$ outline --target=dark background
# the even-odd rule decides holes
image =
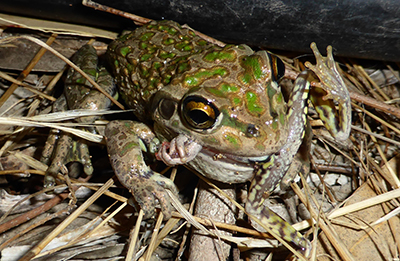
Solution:
[[[243,43],[275,49],[310,53],[309,45],[312,41],[316,42],[321,51],[329,44],[333,46],[336,55],[363,58],[391,61],[400,61],[400,0],[354,0],[350,1],[316,0],[312,1],[266,0],[248,0],[237,1],[203,0],[101,0],[97,2],[138,15],[154,19],[168,19],[187,24],[199,31],[226,42]],[[73,23],[90,25],[119,31],[134,27],[131,21],[82,6],[80,0],[0,0],[0,12],[2,12]]]

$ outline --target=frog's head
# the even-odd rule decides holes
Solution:
[[[250,158],[259,159],[279,150],[287,136],[286,125],[286,105],[279,87],[274,78],[283,71],[276,62],[271,60],[271,55],[264,51],[254,53],[246,45],[227,49],[235,52],[235,58],[228,61],[220,61],[211,65],[204,62],[204,57],[193,62],[201,63],[193,67],[202,69],[192,70],[175,79],[168,85],[158,91],[153,100],[153,117],[158,127],[165,128],[165,132],[173,135],[184,134],[203,146],[203,148],[215,154],[229,154],[239,158]]]

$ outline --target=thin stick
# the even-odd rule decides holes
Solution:
[[[45,47],[40,48],[40,49],[31,61],[27,66],[20,74],[16,80],[22,82],[28,75],[46,51],[46,47]],[[3,105],[16,89],[18,86],[18,84],[13,83],[7,90],[0,98],[0,109]],[[57,36],[57,34],[52,34],[48,39],[46,42],[47,47],[53,43]]]
[[[127,261],[131,261],[133,258],[134,253],[135,255],[135,248],[139,233],[141,224],[144,214],[143,210],[141,208],[138,216],[135,227],[132,231],[130,235],[130,242],[128,251],[125,260]]]
[[[81,214],[97,199],[110,187],[112,186],[114,182],[113,179],[109,179],[105,184],[77,209],[69,216],[45,238],[35,247],[24,255],[19,261],[28,261],[35,257],[38,254],[59,234],[74,220]]]
[[[98,10],[113,14],[119,16],[130,19],[131,20],[137,25],[143,25],[149,23],[153,20],[125,12],[114,8],[99,4],[93,1],[89,0],[82,0],[82,5]]]
[[[3,43],[10,42],[17,39],[26,39],[33,42],[42,47],[45,48],[73,68],[90,82],[94,87],[108,98],[116,105],[120,108],[124,110],[124,106],[117,101],[109,94],[102,88],[91,78],[77,66],[64,56],[60,53],[49,46],[45,43],[38,39],[30,36],[21,35],[23,36],[13,37],[9,37],[0,41],[0,43]],[[16,80],[20,80],[19,78]]]

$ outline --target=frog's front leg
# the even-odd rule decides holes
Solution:
[[[298,151],[303,139],[305,132],[307,109],[306,103],[308,98],[308,92],[310,84],[310,72],[302,72],[296,80],[291,96],[288,103],[288,117],[289,134],[287,140],[278,153],[271,155],[267,161],[258,163],[258,167],[255,171],[255,174],[251,184],[246,205],[246,211],[260,220],[263,224],[267,226],[276,234],[280,236],[286,241],[291,242],[299,248],[308,253],[311,245],[309,241],[298,232],[289,224],[276,214],[269,209],[264,207],[262,203],[277,186],[288,170],[292,162],[295,155]]]
[[[172,208],[166,189],[170,190],[177,195],[177,190],[173,182],[169,179],[150,169],[145,163],[142,151],[147,151],[154,154],[160,143],[148,126],[142,123],[130,121],[113,121],[108,124],[106,128],[105,133],[110,161],[115,173],[119,180],[132,194],[144,212],[144,218],[151,218],[154,214],[155,208],[158,202],[161,206],[162,211],[165,219],[171,218]]]

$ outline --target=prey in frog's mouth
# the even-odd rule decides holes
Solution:
[[[183,134],[180,134],[171,140],[171,142],[163,142],[160,149],[156,155],[157,159],[161,160],[166,164],[170,166],[185,164],[191,161],[198,156],[212,164],[228,169],[232,169],[243,168],[243,170],[247,170],[252,167],[254,162],[263,161],[269,156],[261,157],[255,157],[251,158],[243,156],[234,155],[229,153],[221,153],[201,145],[194,140]]]

